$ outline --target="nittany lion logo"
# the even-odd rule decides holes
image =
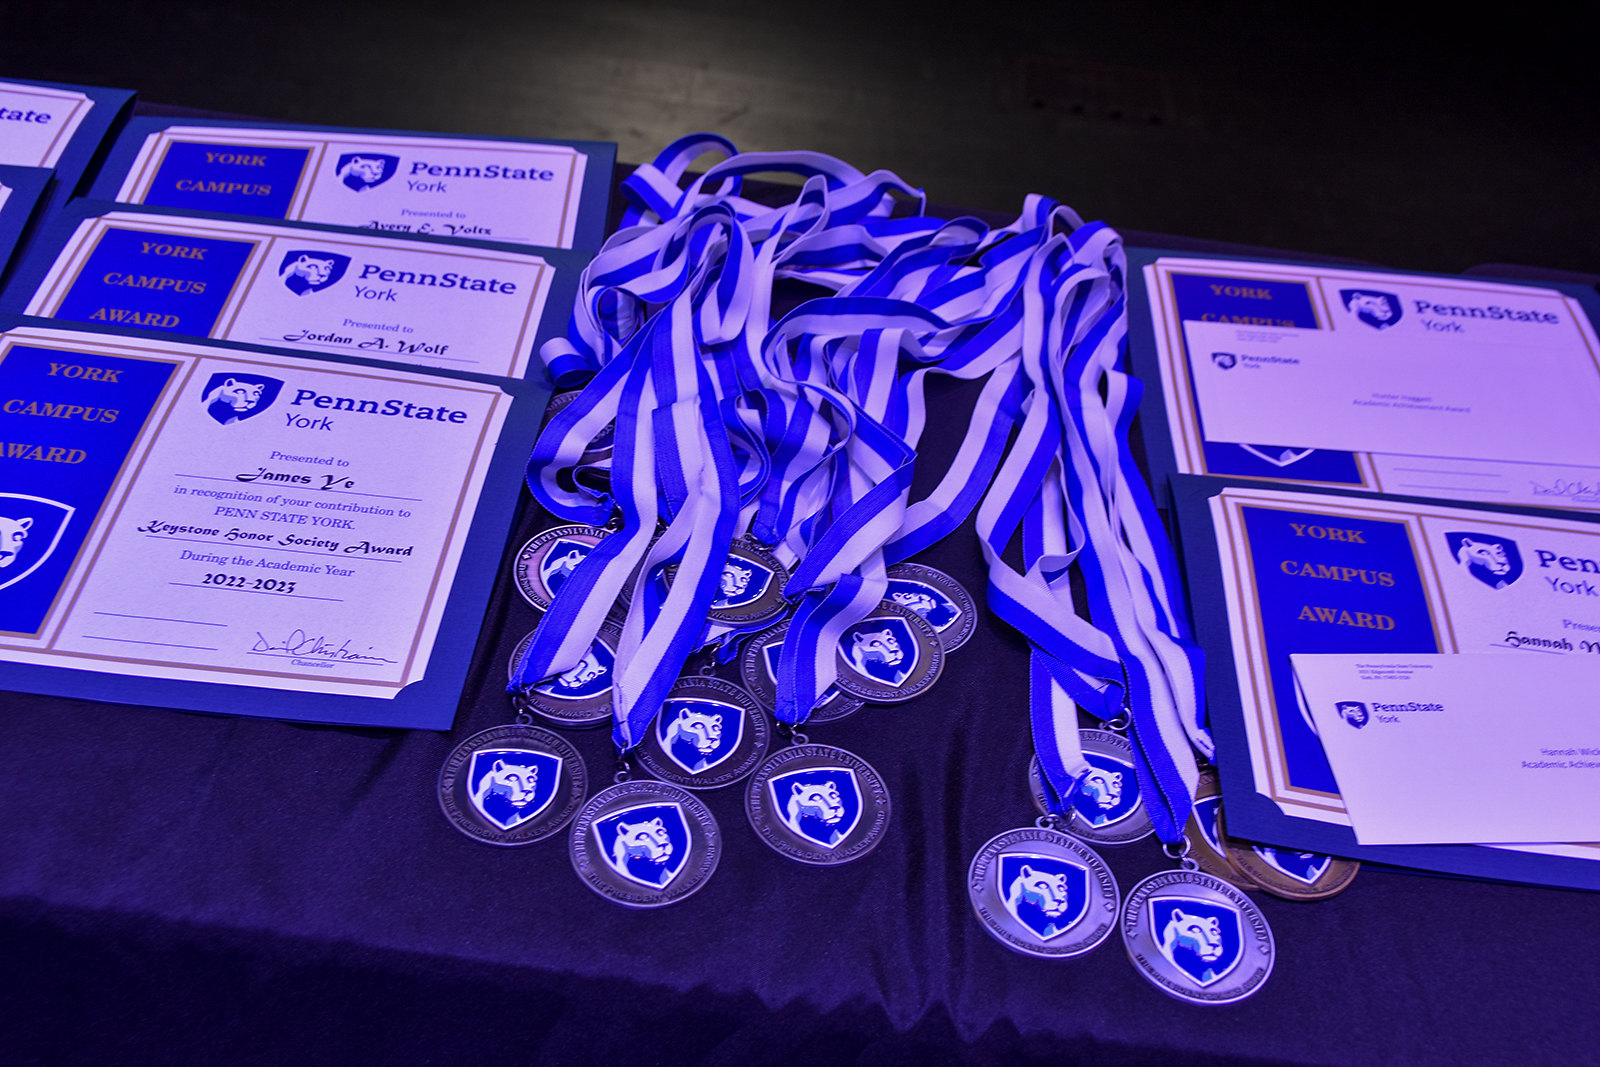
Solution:
[[[355,191],[360,192],[385,183],[397,172],[400,160],[397,156],[373,153],[348,153],[338,156],[335,166],[336,175],[344,185]]]
[[[1402,317],[1403,309],[1399,299],[1393,294],[1381,291],[1354,289],[1340,290],[1341,299],[1345,308],[1352,313],[1363,323],[1375,329],[1382,330],[1396,325]]]
[[[1523,574],[1523,562],[1515,542],[1509,539],[1486,534],[1462,531],[1445,533],[1448,549],[1458,562],[1473,577],[1494,589],[1502,589],[1515,582]]]
[[[592,550],[594,546],[587,542],[566,538],[559,538],[546,552],[540,561],[539,574],[542,583],[552,596],[556,594],[578,565]]]
[[[594,822],[591,827],[597,849],[604,862],[618,874],[636,883],[655,889],[664,889],[683,871],[689,859],[690,833],[687,821],[678,803],[666,802],[634,806],[611,814]]]
[[[890,579],[887,588],[887,599],[912,611],[924,619],[938,632],[944,632],[957,621],[960,615],[960,608],[939,590],[925,583],[904,579]]]
[[[1308,886],[1313,885],[1331,867],[1333,857],[1309,852],[1276,849],[1271,847],[1252,846],[1254,852],[1265,862],[1278,871]]]
[[[1196,822],[1206,843],[1217,853],[1223,853],[1224,849],[1218,829],[1218,814],[1221,802],[1220,797],[1213,796],[1196,799],[1193,809]]]
[[[657,738],[667,756],[689,774],[698,774],[711,770],[731,757],[740,745],[745,717],[738,707],[717,701],[702,699],[668,699],[656,722]]]
[[[834,848],[854,831],[861,818],[863,806],[858,781],[850,768],[814,768],[775,775],[767,781],[773,809],[785,825],[797,835],[828,848]]]
[[[45,498],[23,494],[0,493],[0,589],[15,585],[36,571],[55,550],[75,510],[74,506]]]
[[[1238,359],[1237,355],[1229,352],[1219,352],[1211,353],[1211,358],[1214,364],[1219,368],[1225,370],[1231,369],[1237,364]]]
[[[714,609],[742,607],[756,602],[764,596],[773,579],[772,572],[755,561],[730,557],[725,564],[720,575],[717,595],[710,606]]]
[[[601,695],[611,688],[611,675],[614,664],[614,651],[598,637],[576,665],[564,672],[533,687],[536,692],[562,700],[582,701]]]
[[[1357,729],[1363,728],[1370,721],[1370,713],[1365,703],[1354,701],[1336,701],[1335,709],[1338,715],[1351,726]]]
[[[840,638],[840,648],[846,659],[859,673],[885,684],[898,688],[915,672],[919,662],[919,646],[915,636],[904,619],[897,616],[876,616],[867,619],[848,630]]]
[[[1090,769],[1080,782],[1072,798],[1073,807],[1080,817],[1093,826],[1104,826],[1131,816],[1139,806],[1139,797],[1134,778],[1134,768],[1130,765],[1097,753],[1084,753]]]
[[[287,251],[281,263],[278,272],[285,286],[297,295],[319,292],[337,283],[344,275],[351,261],[350,257],[329,252],[302,249]]]
[[[1083,919],[1087,912],[1089,900],[1089,874],[1086,868],[1057,857],[1004,852],[995,865],[997,887],[1008,913],[1042,942],[1046,942],[1068,931]]]
[[[1152,897],[1148,902],[1150,929],[1158,938],[1160,952],[1171,964],[1201,988],[1220,980],[1236,968],[1242,957],[1242,924],[1238,913],[1230,907],[1216,902],[1186,897]]]
[[[232,372],[213,374],[203,389],[201,402],[209,416],[222,425],[231,425],[262,414],[271,406],[278,396],[283,384],[281,380],[261,375]]]
[[[487,820],[503,831],[508,831],[542,813],[555,799],[563,763],[561,756],[521,749],[486,749],[473,753],[468,772],[468,789],[473,807]]]

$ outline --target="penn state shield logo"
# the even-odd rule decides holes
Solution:
[[[960,608],[940,591],[927,583],[905,579],[889,579],[886,598],[918,614],[938,632],[943,632],[956,622],[960,614]]]
[[[552,596],[558,593],[561,587],[577,566],[587,556],[594,546],[586,542],[568,538],[560,538],[551,546],[540,562],[540,578],[546,588]]]
[[[483,817],[503,831],[509,831],[541,814],[554,801],[564,759],[554,754],[523,749],[484,749],[473,754],[468,771],[468,792],[472,805]]]
[[[1476,532],[1459,531],[1445,533],[1448,549],[1457,562],[1473,577],[1494,589],[1502,589],[1514,583],[1523,573],[1523,563],[1516,543],[1510,539]]]
[[[1363,728],[1371,718],[1366,703],[1354,701],[1336,701],[1335,709],[1341,718],[1351,726],[1357,729]]]
[[[858,672],[879,682],[897,688],[903,686],[916,670],[920,655],[918,642],[904,619],[891,615],[872,616],[842,634],[840,644],[848,661]]]
[[[738,749],[742,739],[745,716],[741,708],[718,701],[693,698],[667,699],[656,721],[657,737],[662,749],[671,760],[689,774],[699,774],[709,771],[729,759]]]
[[[557,699],[577,701],[587,700],[600,695],[610,689],[614,657],[612,650],[597,638],[578,663],[565,672],[535,686],[535,691]]]
[[[45,498],[15,493],[0,493],[0,590],[17,584],[36,571],[54,553],[75,510],[74,506]]]
[[[1312,885],[1327,872],[1333,861],[1332,857],[1308,852],[1298,852],[1267,847],[1253,846],[1253,851],[1265,862],[1278,871],[1306,885]]]
[[[337,283],[345,274],[351,261],[350,257],[329,252],[303,249],[289,250],[281,262],[278,272],[285,287],[297,295],[319,292]]]
[[[1381,291],[1358,289],[1339,290],[1343,306],[1360,321],[1371,328],[1382,330],[1396,325],[1402,318],[1403,308],[1398,297],[1393,294]]]
[[[798,770],[773,776],[768,782],[773,808],[785,825],[796,834],[827,848],[834,848],[854,830],[861,819],[863,807],[859,783],[852,769],[839,767],[823,767]]]
[[[1159,938],[1158,947],[1163,957],[1177,969],[1201,987],[1209,986],[1222,979],[1237,967],[1242,957],[1242,923],[1239,914],[1232,907],[1217,902],[1184,896],[1152,896],[1147,903],[1150,929]]]
[[[1065,933],[1081,921],[1087,912],[1089,900],[1089,873],[1086,868],[1058,857],[1006,852],[1000,856],[994,867],[998,890],[1008,914],[1042,942],[1047,942]]]
[[[207,414],[221,425],[231,425],[254,417],[267,411],[277,399],[284,383],[280,380],[259,374],[234,372],[223,372],[212,375],[204,387],[201,402]]]
[[[711,605],[712,609],[735,608],[747,606],[760,600],[766,593],[774,577],[770,570],[755,560],[735,557],[727,560],[720,575],[718,592]]]
[[[1238,357],[1235,353],[1217,351],[1211,354],[1211,358],[1214,364],[1219,368],[1225,370],[1232,369],[1238,363]]]
[[[676,802],[637,805],[617,811],[592,823],[592,830],[600,857],[616,873],[636,883],[655,889],[665,888],[683,871],[690,855],[690,830],[683,811]]]
[[[342,184],[355,191],[361,192],[385,183],[397,172],[400,160],[397,156],[367,152],[340,154],[335,162],[335,172]]]
[[[1217,854],[1224,854],[1224,848],[1218,832],[1218,813],[1222,799],[1216,796],[1196,798],[1193,808],[1200,831],[1206,842]]]
[[[1136,811],[1139,805],[1139,796],[1135,783],[1133,766],[1099,753],[1084,752],[1084,756],[1091,768],[1080,782],[1072,798],[1073,807],[1080,817],[1093,826],[1104,826],[1128,817]]]

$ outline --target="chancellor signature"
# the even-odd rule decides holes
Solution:
[[[299,658],[320,658],[351,662],[365,662],[394,663],[391,659],[377,655],[355,651],[351,646],[354,639],[348,638],[337,644],[325,636],[310,636],[304,629],[296,628],[280,640],[269,639],[258,631],[251,652],[261,654],[276,654]]]

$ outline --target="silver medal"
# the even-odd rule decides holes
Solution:
[[[785,620],[757,634],[747,642],[742,653],[740,665],[742,679],[746,688],[769,712],[776,709],[776,679],[779,654],[789,623]],[[806,723],[824,723],[841,719],[860,709],[864,705],[861,699],[842,692],[835,685],[824,693],[822,702],[813,710]]]
[[[776,752],[766,760],[751,779],[746,790],[746,810],[752,827],[767,844],[790,859],[813,865],[838,865],[860,858],[874,849],[885,836],[890,816],[889,794],[881,778],[869,764],[847,751],[829,746],[802,743]]]
[[[606,462],[611,458],[614,444],[614,423],[609,422],[585,448],[579,463],[589,465]],[[553,395],[548,402],[543,419],[545,425],[581,395],[582,389],[576,389]]]
[[[557,725],[573,727],[586,727],[609,723],[612,719],[612,677],[616,648],[620,640],[620,631],[608,623],[599,632],[582,659],[569,670],[520,690],[519,700],[526,709]],[[512,663],[513,679],[524,646],[519,645],[519,653]]]
[[[737,627],[763,623],[781,616],[789,609],[783,590],[789,579],[788,570],[763,546],[748,537],[733,541],[718,579],[718,586],[708,611],[708,617],[713,623]],[[669,584],[677,570],[669,566],[665,572]]]
[[[1118,922],[1119,894],[1114,876],[1100,856],[1080,842],[1054,829],[1024,826],[991,838],[975,855],[968,872],[969,899],[985,929],[1009,948],[1028,955],[1063,958],[1084,954],[1104,942]]]
[[[1137,786],[1131,744],[1122,735],[1102,730],[1080,729],[1081,747],[1090,769],[1069,801],[1071,818],[1061,826],[1068,833],[1096,844],[1117,845],[1138,841],[1153,833],[1154,828]],[[1041,813],[1048,813],[1044,782],[1036,756],[1030,763],[1030,780],[1035,804]]]
[[[933,568],[911,563],[898,563],[886,569],[889,583],[885,599],[915,612],[934,629],[944,650],[949,653],[965,644],[976,629],[977,611],[972,597],[954,578]]]
[[[1181,869],[1156,873],[1136,885],[1124,902],[1121,921],[1122,935],[1130,959],[1143,976],[1162,991],[1178,999],[1201,1004],[1228,1004],[1244,999],[1259,990],[1273,970],[1275,943],[1263,913],[1240,891],[1221,878],[1196,870]]]
[[[695,893],[715,872],[721,853],[720,831],[709,809],[690,792],[669,783],[639,778],[614,785],[591,797],[574,822],[569,850],[576,873],[592,890],[613,901],[634,908],[653,908],[673,903]]]
[[[937,679],[943,668],[944,650],[934,629],[913,611],[891,602],[882,602],[863,620],[845,631],[839,639],[837,655],[838,671],[836,686],[845,692],[873,703],[897,703],[912,699],[927,691]]]
[[[439,801],[446,817],[459,831],[485,843],[503,846],[526,846],[556,833],[572,819],[587,793],[587,771],[576,749],[564,739],[543,729],[523,724],[509,724],[474,734],[454,749],[442,767],[438,784]]]
[[[519,551],[513,565],[513,575],[516,586],[525,600],[539,610],[548,610],[555,595],[575,568],[608,533],[602,528],[580,525],[568,525],[545,530],[533,536]]]
[[[712,677],[687,677],[675,683],[637,752],[641,764],[656,778],[691,789],[713,789],[736,782],[751,774],[766,756],[770,732],[766,714],[754,698],[738,685]]]

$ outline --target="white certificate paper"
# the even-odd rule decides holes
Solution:
[[[1600,689],[1600,658],[1469,655],[1359,655],[1293,655],[1294,668],[1360,844],[1532,843],[1600,840],[1600,719],[1593,704]]]
[[[1474,501],[1581,509],[1600,509],[1600,422],[1592,414],[1600,403],[1600,343],[1579,300],[1554,289],[1455,278],[1405,275],[1259,262],[1162,257],[1143,268],[1157,374],[1161,383],[1166,427],[1172,467],[1178,473],[1209,474]]]
[[[9,664],[66,667],[136,678],[215,683],[292,693],[394,698],[425,674],[511,398],[499,388],[471,381],[160,341],[19,327],[0,338],[0,658]],[[275,713],[270,703],[251,713],[380,723],[382,716]],[[454,709],[454,697],[431,726],[445,728]]]
[[[0,164],[33,167],[54,167],[71,141],[74,133],[95,104],[90,98],[79,92],[39,86],[0,82]]]
[[[536,254],[352,235],[289,227],[123,212],[86,219],[78,226],[24,306],[27,314],[114,326],[121,325],[315,352],[325,352],[506,377],[523,377],[530,362],[556,270]]]

